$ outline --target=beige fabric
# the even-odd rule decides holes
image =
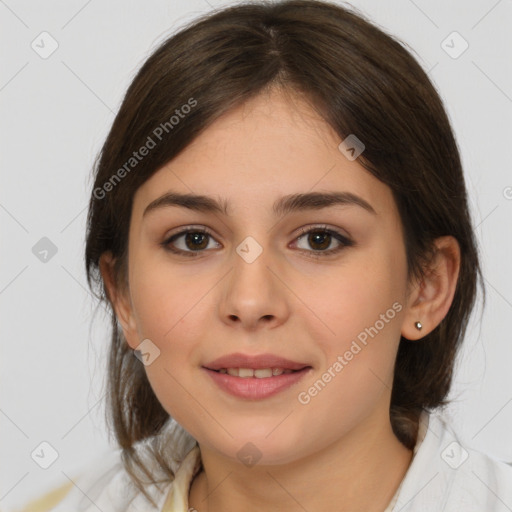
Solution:
[[[62,501],[72,488],[72,481],[59,487],[27,504],[24,508],[19,510],[19,512],[48,512],[55,506]]]
[[[188,512],[189,508],[188,500],[190,487],[193,480],[196,475],[200,470],[202,466],[199,446],[195,446],[186,457],[182,463],[177,473],[163,507],[161,512],[170,512],[181,511]]]

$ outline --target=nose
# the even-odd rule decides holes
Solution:
[[[268,250],[263,250],[255,259],[246,256],[255,248],[249,247],[248,253],[236,252],[233,256],[233,268],[226,278],[221,288],[221,297],[218,304],[218,312],[221,320],[230,326],[250,331],[256,330],[260,328],[274,328],[284,323],[290,314],[289,307],[289,293],[285,283],[284,273]]]

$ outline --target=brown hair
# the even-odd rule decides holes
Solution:
[[[89,285],[99,291],[101,300],[109,301],[98,267],[100,255],[109,250],[116,259],[116,276],[120,284],[126,284],[127,243],[133,197],[138,187],[167,162],[173,159],[220,115],[273,86],[302,94],[343,139],[353,133],[366,144],[364,153],[357,159],[362,166],[391,188],[403,223],[409,276],[420,277],[438,236],[453,235],[461,248],[460,273],[452,305],[444,320],[418,343],[401,340],[397,356],[389,415],[396,436],[410,449],[415,443],[420,411],[443,405],[450,386],[456,353],[475,301],[478,277],[482,277],[468,207],[465,185],[458,148],[440,97],[424,71],[403,44],[352,11],[333,3],[310,0],[292,0],[273,3],[244,3],[201,17],[161,44],[147,60],[132,81],[95,165],[95,184],[90,200],[85,258]],[[109,378],[108,413],[128,471],[142,491],[142,487],[132,468],[143,465],[134,450],[135,443],[160,433],[169,417],[152,390],[143,368],[125,341],[111,307],[112,337],[108,366]],[[153,137],[158,126],[161,139],[146,156],[126,167],[134,152]],[[176,123],[170,120],[184,104],[193,105]],[[161,456],[158,461],[171,480],[174,473]]]

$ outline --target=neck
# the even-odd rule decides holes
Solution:
[[[308,457],[280,466],[271,465],[247,467],[230,459],[220,458],[218,454],[200,447],[204,470],[194,479],[190,491],[189,506],[199,512],[227,512],[243,510],[249,512],[264,510],[271,511],[287,510],[291,512],[309,510],[329,510],[334,503],[338,512],[382,512],[392,499],[412,460],[412,453],[395,437],[389,420],[381,427],[376,427],[375,418],[369,418],[364,425],[360,424],[341,439]]]

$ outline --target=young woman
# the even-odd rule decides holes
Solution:
[[[65,489],[53,511],[321,511],[512,511],[512,468],[463,444],[438,412],[449,391],[455,357],[475,300],[480,269],[458,149],[441,100],[422,68],[401,44],[358,15],[332,3],[296,0],[232,6],[196,21],[163,43],[144,64],[129,88],[98,159],[89,210],[86,255],[89,282],[112,309],[112,340],[109,364],[109,414],[122,453],[89,468]]]

